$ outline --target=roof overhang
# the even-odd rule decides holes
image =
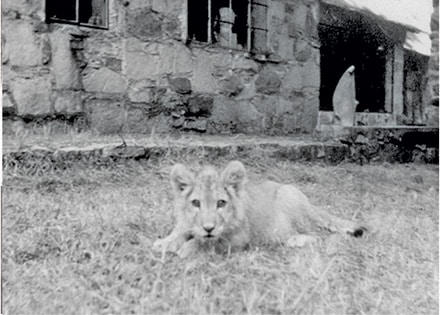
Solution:
[[[320,0],[324,3],[354,11],[387,21],[400,26],[406,30],[406,38],[404,44],[404,48],[410,50],[415,51],[420,54],[429,56],[431,54],[430,25],[431,15],[433,11],[432,1],[430,0],[376,0]]]

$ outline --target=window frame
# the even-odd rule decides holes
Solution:
[[[48,23],[56,23],[72,25],[98,29],[107,30],[109,29],[109,0],[101,0],[104,2],[103,6],[104,20],[103,18],[104,23],[101,25],[92,24],[79,21],[80,10],[79,5],[79,0],[75,0],[75,20],[64,19],[60,18],[52,17],[49,16],[49,10],[48,1],[46,0],[45,3],[46,9],[45,7],[46,21]]]
[[[216,45],[226,49],[244,51],[261,55],[267,53],[268,49],[268,38],[267,34],[264,44],[266,52],[257,52],[254,50],[253,35],[257,31],[263,31],[269,34],[267,13],[269,5],[267,0],[247,0],[247,10],[246,33],[247,31],[246,45],[242,48],[232,47],[231,42],[231,37],[229,37],[229,45],[221,45],[213,40],[213,27],[214,23],[212,13],[212,1],[216,0],[207,0],[207,10],[208,12],[206,29],[207,31],[207,40],[205,41],[194,39],[195,43],[206,45],[207,44],[212,46]],[[266,28],[257,27],[252,24],[252,18],[253,6],[262,6],[266,8],[266,14],[264,24]],[[186,6],[187,12],[186,16],[187,20],[185,32],[186,42],[192,42],[189,27],[190,22],[189,19],[190,9],[189,0],[186,0]],[[243,1],[241,0],[229,0],[229,7],[232,11],[233,1]],[[225,21],[219,20],[220,23],[230,23],[229,21]]]

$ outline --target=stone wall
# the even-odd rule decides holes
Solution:
[[[439,0],[433,0],[434,7],[434,11],[431,18],[431,28],[432,32],[430,37],[432,42],[432,53],[429,64],[429,74],[431,81],[430,85],[431,91],[431,95],[432,103],[438,106],[439,98]]]
[[[439,55],[439,0],[433,0],[434,11],[431,18],[431,29],[432,31],[431,36],[432,46],[430,59],[429,59],[427,76],[428,82],[427,87],[428,103],[425,110],[425,118],[428,125],[435,126],[439,125]]]
[[[44,0],[24,1],[3,0],[2,7],[3,112],[15,117],[36,117],[64,115],[84,115],[89,127],[102,133],[133,132],[144,133],[182,131],[187,130],[211,133],[284,134],[314,131],[318,118],[320,73],[319,66],[319,47],[317,31],[319,0],[268,0],[267,18],[268,32],[268,50],[265,56],[254,56],[243,50],[232,50],[211,45],[186,42],[186,0],[165,1],[161,0],[109,0],[109,30],[104,30],[45,22]]]

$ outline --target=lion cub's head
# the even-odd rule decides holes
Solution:
[[[242,205],[242,200],[243,186],[246,179],[246,171],[242,163],[237,161],[233,161],[219,174],[213,167],[207,166],[196,173],[189,171],[184,165],[180,164],[175,165],[171,172],[171,184],[173,188],[175,205],[177,212],[177,220],[184,220],[186,225],[190,230],[191,237],[202,239],[216,239],[227,238],[228,234],[234,233],[234,229],[239,229],[241,224],[244,219],[244,213]]]

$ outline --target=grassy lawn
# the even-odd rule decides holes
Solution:
[[[175,161],[169,160],[160,163],[131,161],[102,167],[79,167],[62,171],[46,170],[30,175],[23,169],[4,169],[2,197],[2,266],[3,312],[7,314],[168,313],[227,314],[232,313],[267,314],[438,314],[438,248],[439,186],[437,165],[373,165],[361,166],[350,164],[331,166],[256,159],[243,161],[253,178],[270,178],[299,186],[316,205],[325,206],[333,213],[345,218],[367,221],[374,229],[363,239],[323,232],[318,242],[303,248],[261,247],[228,256],[210,255],[198,260],[182,260],[169,253],[164,259],[150,250],[156,237],[167,235],[173,226],[168,171]],[[187,157],[188,166],[196,168],[202,163],[198,157]],[[228,161],[213,160],[214,165],[224,167]]]

